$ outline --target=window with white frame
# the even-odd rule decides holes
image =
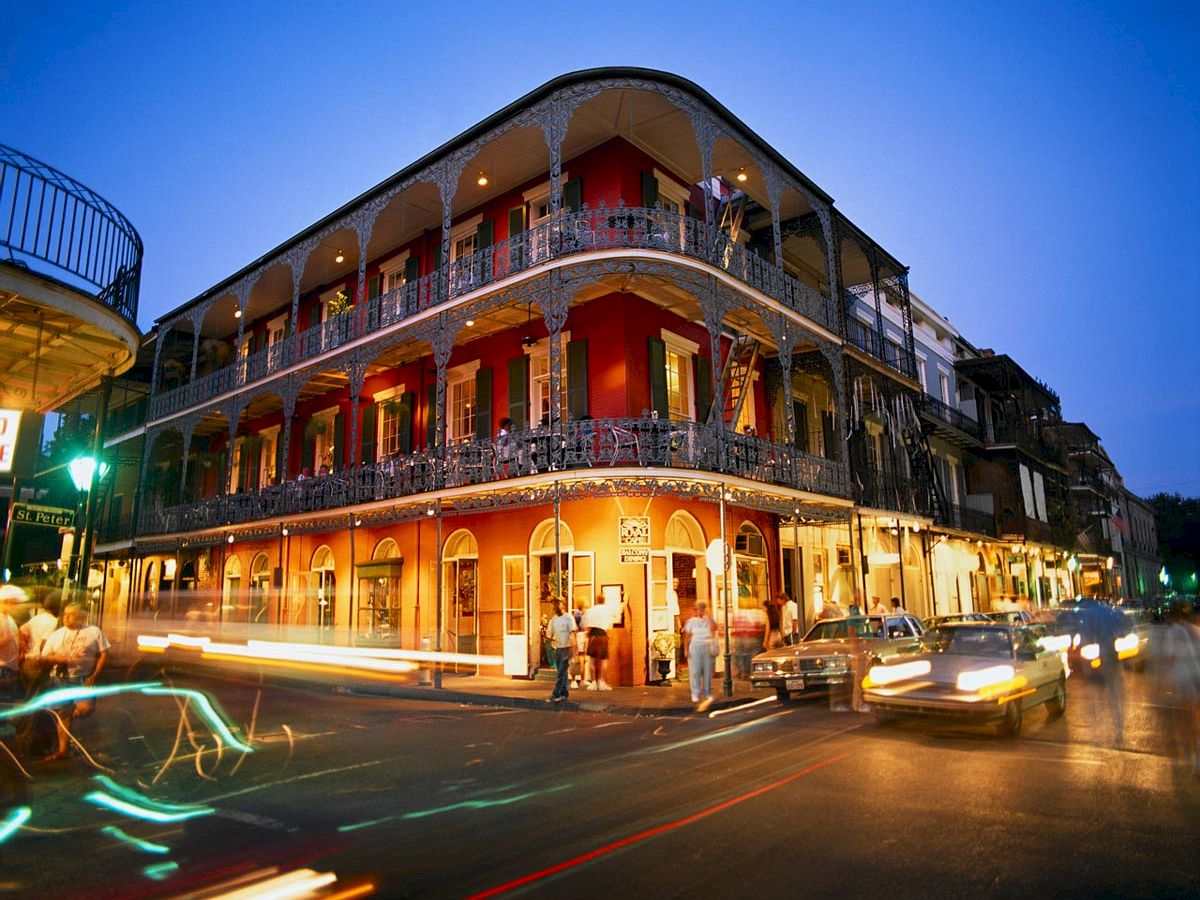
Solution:
[[[918,377],[921,387],[923,393],[928,393],[928,384],[927,369],[928,361],[926,356],[919,351],[916,353],[917,365],[916,363]]]
[[[400,255],[380,265],[381,288],[384,295],[405,285],[406,281],[406,265],[410,254],[406,251]]]
[[[332,470],[334,460],[335,434],[337,407],[332,407],[314,414],[312,418],[319,423],[314,430],[314,443],[313,474],[320,474],[321,467],[327,467]]]
[[[547,227],[550,216],[550,181],[524,192],[523,198],[528,207],[529,250],[532,262],[536,262],[544,258],[548,243],[547,239],[548,233]],[[563,186],[569,179],[569,173],[563,170],[559,183]]]
[[[658,206],[665,212],[672,215],[663,217],[661,235],[669,243],[682,242],[684,223],[683,217],[689,197],[688,189],[680,185],[669,176],[655,168],[653,173],[658,185]]]
[[[470,441],[474,436],[474,419],[476,410],[475,375],[480,366],[479,360],[448,369],[446,391],[447,425],[446,443],[453,444]]]
[[[380,460],[399,452],[400,414],[399,399],[405,390],[405,386],[401,384],[395,387],[373,394],[373,400],[376,406],[376,441],[377,453]]]
[[[693,356],[698,353],[699,345],[675,333],[662,328],[661,337],[665,346],[667,401],[669,417],[674,421],[694,421],[696,416],[694,387]]]
[[[941,401],[949,407],[950,404],[949,377],[945,372],[939,371],[938,375],[939,381],[939,392]]]
[[[529,357],[529,395],[530,424],[536,427],[544,421],[548,422],[551,408],[549,338],[543,338],[525,351]],[[566,353],[560,353],[560,395],[565,398],[565,388],[567,368]],[[570,331],[563,331],[561,337],[563,348],[570,339]]]
[[[260,470],[259,485],[266,486],[273,484],[276,477],[276,468],[277,456],[281,427],[273,426],[258,433],[262,439],[259,466]]]
[[[462,259],[470,256],[476,252],[478,248],[477,230],[482,221],[482,215],[478,215],[456,226],[451,231],[451,262]]]

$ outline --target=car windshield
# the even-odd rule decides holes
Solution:
[[[926,633],[922,639],[923,644],[933,652],[1007,659],[1012,657],[1011,639],[1007,630],[996,628],[958,626],[951,628],[938,628]]]
[[[861,637],[882,637],[885,632],[884,618],[880,617],[856,617],[844,619],[824,621],[816,623],[805,637],[804,641],[812,641],[830,639],[848,638],[852,632]]]

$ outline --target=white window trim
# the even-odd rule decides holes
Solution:
[[[477,231],[478,227],[483,222],[483,217],[481,213],[471,218],[452,227],[450,238],[450,250],[452,262],[456,260],[455,249],[456,243],[469,235]]]
[[[405,384],[401,383],[393,387],[376,392],[372,396],[373,403],[377,404],[388,401],[405,393]]]
[[[379,271],[381,278],[385,282],[388,275],[403,271],[407,262],[411,255],[410,251],[406,250],[400,254],[380,264]]]
[[[274,330],[284,330],[286,327],[286,322],[290,315],[290,312],[285,312],[274,318],[268,321],[266,326],[268,337]]]
[[[531,346],[524,346],[523,351],[525,355],[530,357],[548,354],[550,337],[548,336],[539,340]],[[561,332],[561,338],[564,344],[570,340],[570,331],[565,330]]]
[[[690,355],[697,355],[701,346],[696,342],[690,340],[663,327],[660,331],[660,336],[661,340],[676,352]]]
[[[688,408],[686,412],[687,420],[696,421],[697,417],[695,376],[696,376],[693,358],[699,351],[699,344],[669,330],[662,327],[660,334],[666,350],[674,353],[684,358],[686,362],[688,397]]]
[[[658,191],[660,196],[665,195],[679,206],[681,213],[685,210],[685,204],[690,203],[690,191],[676,182],[674,178],[654,167],[653,174],[658,183]]]
[[[443,426],[445,430],[444,440],[448,442],[455,439],[452,430],[453,415],[450,406],[451,402],[450,387],[470,381],[481,367],[481,361],[477,359],[446,370],[446,403],[447,407]],[[473,434],[473,428],[468,432]],[[475,403],[479,403],[477,397]]]
[[[529,189],[523,192],[522,196],[525,203],[529,204],[548,197],[550,192],[550,181],[548,180],[537,186]],[[560,176],[560,185],[564,185],[569,179],[569,171],[563,170]]]

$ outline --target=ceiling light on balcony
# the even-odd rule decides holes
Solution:
[[[232,533],[227,535],[227,543],[231,544],[231,546],[234,542],[234,536]]]
[[[281,532],[284,537],[288,536],[289,532],[288,528],[287,527],[283,527]]]
[[[738,172],[736,176],[736,180],[740,183],[744,183],[747,181],[748,177],[744,167],[741,167]]]
[[[341,250],[337,250],[335,257],[335,263],[343,263],[345,258],[344,254]]]
[[[481,170],[478,175],[477,179],[477,183],[480,187],[484,187],[488,185],[489,181],[488,177],[485,172]]]
[[[235,319],[240,319],[242,316],[242,311],[239,305],[239,307],[235,309],[234,316]]]
[[[473,319],[467,319],[465,323],[467,327],[471,327],[475,325],[475,320]]]

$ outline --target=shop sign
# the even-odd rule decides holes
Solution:
[[[620,554],[619,558],[621,563],[640,564],[646,564],[649,562],[650,552],[648,548],[639,548],[621,547],[619,552]]]
[[[14,503],[12,509],[12,521],[16,523],[61,528],[69,528],[74,526],[75,511],[69,509],[22,503]]]
[[[650,518],[646,516],[619,516],[618,521],[619,532],[617,544],[621,547],[650,547]]]
[[[19,410],[0,409],[0,473],[7,474],[12,472],[13,468],[21,414]]]

